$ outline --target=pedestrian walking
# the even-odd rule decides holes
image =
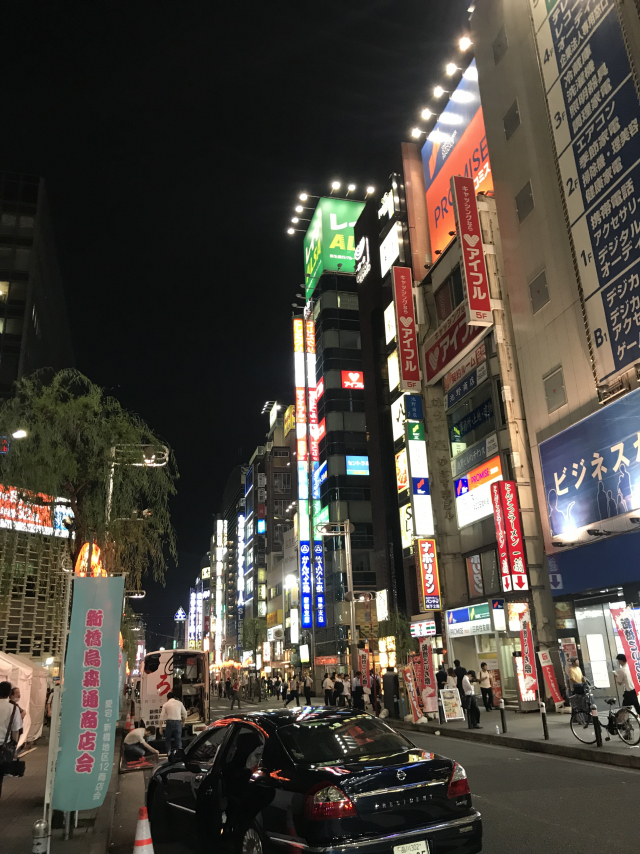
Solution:
[[[325,705],[328,706],[332,705],[332,701],[334,685],[333,681],[326,672],[322,685],[325,695]]]
[[[136,760],[142,758],[146,751],[157,756],[160,752],[147,743],[146,737],[155,736],[155,727],[139,727],[130,731],[124,738],[123,750],[124,756],[127,760]]]
[[[313,685],[313,681],[309,672],[304,679],[304,684],[305,702],[307,706],[311,706],[311,693]]]
[[[619,663],[619,667],[614,673],[614,678],[616,682],[623,690],[622,706],[626,706],[633,707],[638,715],[640,715],[640,706],[627,661],[625,654],[618,654],[616,657]]]
[[[221,677],[218,683],[218,693],[219,699],[222,699],[224,690],[224,684],[222,680],[222,678]]]
[[[299,682],[295,674],[290,681],[289,686],[289,691],[285,701],[284,705],[287,706],[291,700],[295,700],[297,705],[299,705]]]
[[[445,687],[447,683],[447,673],[443,664],[440,664],[436,673],[436,679],[439,691]]]
[[[182,749],[182,726],[187,717],[187,713],[186,709],[181,701],[174,697],[174,693],[170,692],[167,695],[167,700],[161,709],[160,720],[160,727],[164,726],[164,732],[167,755],[168,757],[172,749]]]
[[[20,720],[24,721],[26,714],[26,710],[22,709],[19,704],[19,700],[21,699],[21,695],[20,688],[16,686],[17,687],[12,687],[11,692],[9,699],[12,704],[15,705],[20,715]],[[21,726],[19,733],[19,738],[23,733],[23,727]],[[21,749],[20,747],[16,753],[17,754]]]
[[[344,686],[341,673],[335,676],[334,687],[333,705],[336,705],[341,707],[345,707]]]
[[[482,728],[480,725],[480,713],[472,682],[477,681],[475,672],[472,670],[465,673],[462,677],[462,688],[465,700],[464,706],[469,716],[470,728],[478,729]]]
[[[350,709],[352,705],[352,698],[351,679],[348,673],[343,675],[343,696],[346,703]]]
[[[21,719],[17,707],[9,701],[11,690],[11,682],[5,681],[0,683],[0,797],[2,792],[3,764],[13,761],[21,724]]]
[[[231,696],[231,689],[232,685],[231,678],[229,677],[228,676],[225,682],[225,698],[230,700]]]
[[[484,706],[487,712],[491,712],[493,709],[493,677],[491,673],[488,669],[488,664],[484,661],[481,665],[481,669],[479,677],[479,682],[483,700]]]
[[[467,670],[462,666],[461,667],[460,661],[456,659],[454,662],[454,672],[457,680],[456,685],[457,688],[461,697],[464,695],[462,684],[463,677],[467,674]]]
[[[234,703],[238,702],[237,703],[238,710],[241,708],[240,695],[239,693],[240,689],[240,685],[238,679],[236,678],[229,689],[231,702],[230,709],[231,711],[234,707]]]

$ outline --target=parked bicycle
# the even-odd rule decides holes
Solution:
[[[591,684],[586,679],[583,684],[585,693],[575,693],[570,699],[572,710],[570,722],[571,729],[575,737],[584,744],[592,744],[596,742],[597,738],[593,719],[597,718],[607,741],[616,734],[628,746],[634,746],[640,743],[640,720],[634,711],[629,707],[609,708],[607,715],[592,715],[592,709],[596,706]],[[608,698],[604,701],[611,707],[617,702],[614,698]]]

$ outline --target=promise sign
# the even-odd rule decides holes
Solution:
[[[468,308],[468,325],[473,326],[490,327],[493,323],[490,301],[488,278],[484,255],[482,238],[473,179],[459,176],[451,178],[451,188],[454,201],[457,227],[460,238],[460,250],[462,258],[463,279]]]
[[[400,380],[399,386],[401,391],[410,391],[420,388],[420,372],[413,298],[412,275],[411,269],[407,267],[392,267],[397,337]]]
[[[425,538],[416,539],[416,555],[417,569],[419,574],[422,610],[441,610],[441,601],[435,539]]]

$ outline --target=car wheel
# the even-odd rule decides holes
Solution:
[[[263,854],[263,845],[261,837],[257,829],[253,824],[250,827],[246,828],[243,834],[240,850],[240,854]]]
[[[161,785],[157,785],[153,792],[148,813],[149,817],[152,840],[157,844],[174,841],[174,834],[172,831],[164,789]]]

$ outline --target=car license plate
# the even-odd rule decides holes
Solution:
[[[405,845],[394,846],[394,854],[429,854],[430,850],[428,840],[421,840],[415,842],[404,844]]]

